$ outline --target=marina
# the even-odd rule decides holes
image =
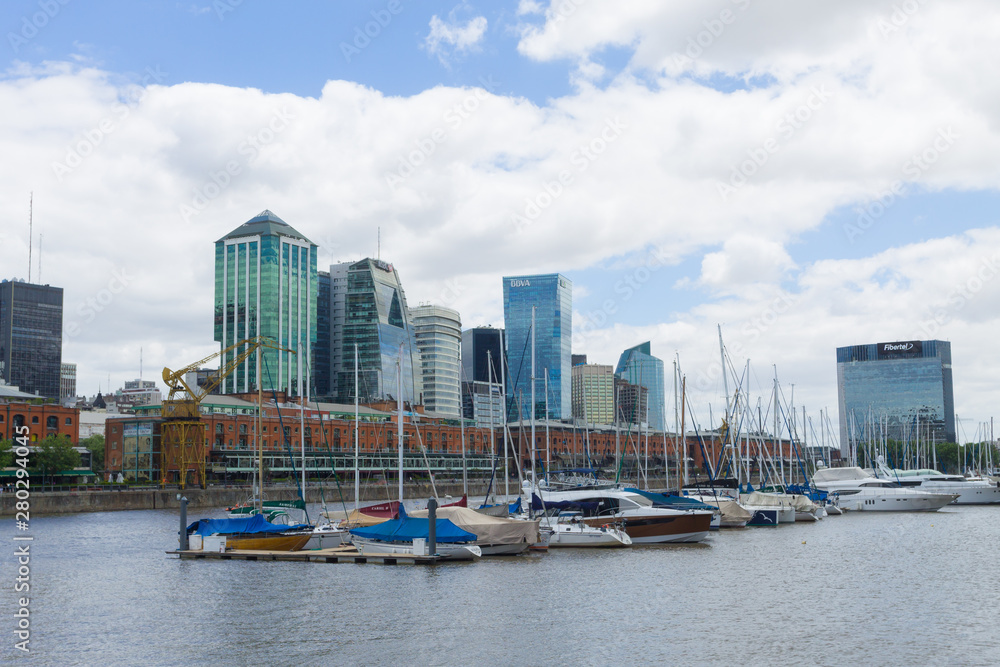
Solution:
[[[624,549],[562,549],[413,568],[355,566],[349,555],[330,568],[307,553],[249,559],[218,554],[194,560],[166,554],[176,549],[177,511],[155,510],[37,517],[35,521],[33,615],[38,664],[201,664],[238,662],[272,664],[359,664],[377,656],[380,664],[610,664],[624,661],[712,664],[754,663],[850,664],[995,664],[1000,622],[994,587],[1000,526],[995,506],[949,506],[935,513],[847,513],[816,522],[715,531],[702,543],[635,546]]]

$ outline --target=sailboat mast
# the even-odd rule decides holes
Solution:
[[[535,328],[536,306],[532,306],[531,317],[531,371],[530,375],[531,393],[530,420],[530,452],[532,491],[537,490],[535,451],[535,384]]]
[[[497,454],[495,439],[495,416],[494,412],[495,408],[493,390],[493,366],[492,362],[491,351],[487,349],[488,369],[488,386],[490,409],[490,450],[495,461]]]
[[[547,485],[548,483],[548,477],[551,466],[551,455],[549,433],[549,417],[548,394],[548,377],[549,371],[546,367],[545,372],[544,384],[545,398],[545,428],[546,450],[546,464],[545,479]]]
[[[685,413],[686,381],[686,377],[681,377],[681,431],[680,435],[682,440],[682,455],[684,460],[683,465],[683,484],[687,485],[689,481],[688,473],[687,454],[685,427]]]
[[[355,409],[354,432],[354,473],[355,509],[360,510],[360,484],[359,461],[359,371],[358,346],[355,342],[354,349]]]
[[[258,406],[257,415],[258,419],[257,436],[258,469],[257,480],[258,490],[255,494],[255,500],[257,504],[257,512],[262,514],[263,490],[263,459],[262,452],[263,448],[262,431],[262,393],[261,370],[261,357],[263,353],[263,349],[258,345],[256,352],[256,380],[258,391]]]
[[[399,356],[397,360],[397,405],[398,409],[397,424],[398,464],[398,496],[400,505],[402,505],[404,496],[403,487],[404,451],[403,434],[403,410],[401,360],[404,346],[400,343],[399,352]]]

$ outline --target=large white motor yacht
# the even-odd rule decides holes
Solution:
[[[919,469],[915,470],[893,470],[889,479],[898,482],[900,487],[934,493],[954,493],[960,495],[953,504],[989,504],[1000,503],[1000,484],[984,478],[967,478],[961,475],[948,475],[932,469]]]
[[[813,485],[820,490],[837,494],[840,508],[859,511],[936,511],[958,498],[959,494],[953,493],[932,493],[910,489],[901,488],[894,482],[877,478],[858,467],[844,467],[817,470],[813,477]]]

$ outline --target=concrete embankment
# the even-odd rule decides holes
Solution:
[[[231,486],[227,487],[172,489],[87,490],[48,492],[32,491],[28,500],[31,515],[111,511],[179,508],[178,492],[187,498],[189,508],[210,508],[223,507],[246,501],[251,493],[248,487]],[[319,503],[324,499],[331,510],[340,505],[341,493],[348,506],[353,505],[353,487],[341,486],[339,492],[336,485],[307,485],[306,502]],[[361,502],[375,503],[394,499],[398,493],[396,485],[367,485],[361,489]],[[409,499],[431,498],[433,493],[430,483],[409,483],[404,485],[404,496]],[[266,487],[267,498],[271,500],[291,500],[297,498],[298,492],[294,486]],[[18,501],[13,492],[5,491],[0,498],[0,516],[14,516]],[[462,494],[462,482],[436,483],[438,496],[450,495],[458,499]],[[486,493],[488,482],[484,480],[469,480],[469,496],[482,496]],[[503,494],[504,486],[502,480],[493,484],[493,493]],[[651,488],[661,488],[663,479],[649,479]],[[517,493],[517,481],[511,481],[510,488],[512,493]]]

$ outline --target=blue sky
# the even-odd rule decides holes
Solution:
[[[483,2],[104,2],[15,0],[2,12],[7,64],[0,85],[7,123],[2,138],[9,157],[1,203],[12,213],[0,231],[0,261],[11,268],[25,264],[22,219],[28,192],[35,192],[36,223],[45,237],[48,276],[67,285],[67,312],[100,292],[114,267],[131,267],[138,277],[65,350],[81,360],[81,392],[133,377],[140,345],[150,367],[211,353],[210,297],[197,287],[211,268],[211,241],[268,207],[320,244],[326,261],[371,255],[376,226],[382,230],[383,252],[400,267],[411,303],[447,300],[468,325],[501,324],[500,275],[561,272],[575,282],[576,351],[613,365],[621,350],[649,339],[664,359],[679,351],[686,366],[710,374],[717,323],[740,356],[766,367],[784,360],[800,395],[815,406],[836,405],[832,349],[840,345],[915,337],[933,310],[942,321],[931,328],[957,349],[985,349],[1000,296],[990,279],[960,306],[945,307],[996,249],[1000,91],[985,63],[994,61],[963,46],[996,42],[978,0],[967,0],[896,15],[893,2],[779,2],[763,6],[736,0],[600,3],[579,0]],[[987,364],[956,371],[956,400],[962,413],[989,416]],[[192,217],[181,215],[232,156],[240,173]],[[247,137],[259,136],[283,109],[293,120],[248,161],[236,150]],[[787,294],[797,303],[766,328],[756,324]],[[550,202],[545,189],[563,170],[572,181]],[[80,149],[88,153],[66,174],[55,168]],[[703,402],[719,404],[722,382],[704,390]],[[463,103],[474,110],[453,124],[447,113]],[[414,152],[440,129],[432,154]],[[934,160],[914,171],[912,159],[929,151]],[[586,145],[601,149],[587,161],[574,161]],[[398,165],[411,162],[412,172],[392,184]],[[541,202],[538,217],[522,218],[529,202]],[[647,273],[650,254],[671,258]],[[622,289],[623,281],[642,275],[638,289]],[[858,218],[866,208],[877,213],[861,227]],[[884,199],[894,184],[904,194]],[[177,292],[193,295],[178,307]]]

